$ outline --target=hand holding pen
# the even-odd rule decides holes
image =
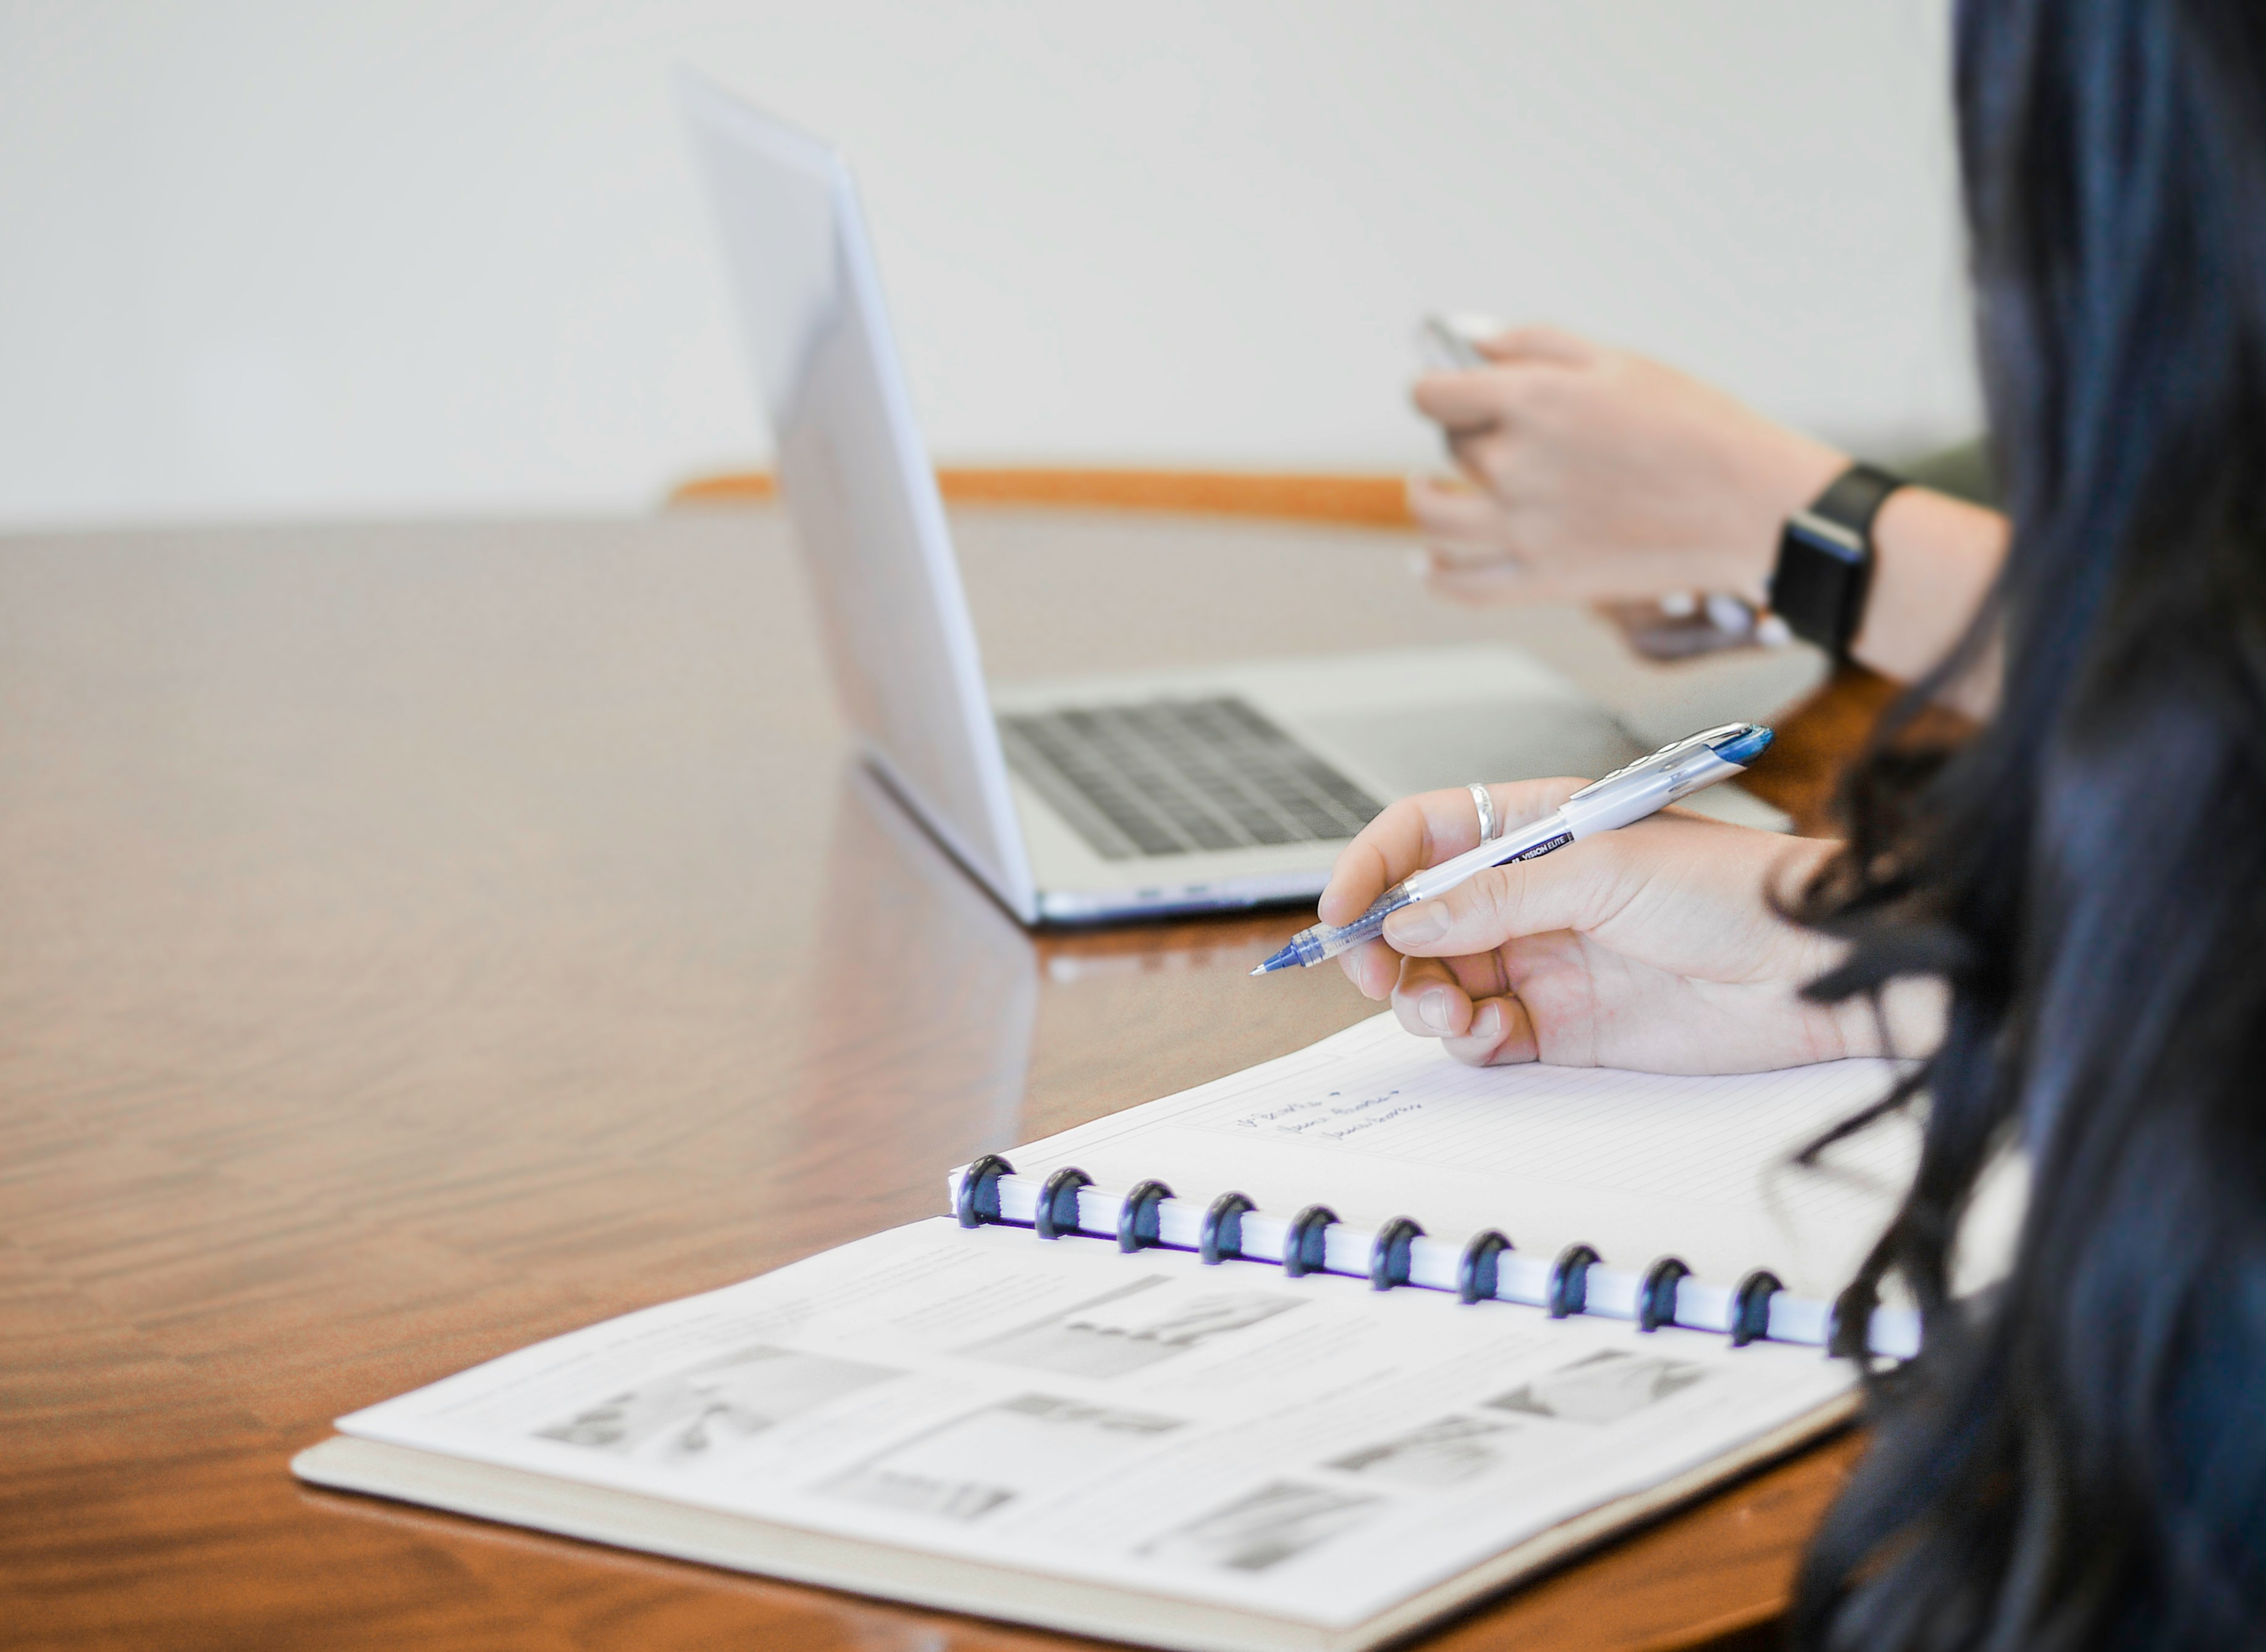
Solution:
[[[1387,918],[1401,909],[1446,893],[1481,872],[1503,864],[1536,859],[1590,836],[1630,824],[1720,780],[1740,772],[1769,746],[1773,732],[1751,722],[1721,726],[1673,742],[1574,793],[1551,815],[1497,836],[1486,836],[1474,848],[1440,864],[1420,869],[1379,895],[1360,916],[1340,926],[1320,923],[1301,932],[1252,972],[1260,976],[1294,967],[1311,967],[1381,935]]]
[[[1589,837],[1575,850],[1493,869],[1391,916],[1381,937],[1340,954],[1337,963],[1366,997],[1389,1002],[1409,1032],[1442,1039],[1448,1053],[1472,1064],[1526,1061],[1685,1072],[1752,1071],[1878,1051],[1878,1030],[1868,1010],[1811,1005],[1799,989],[1838,959],[1840,945],[1780,917],[1772,895],[1797,890],[1838,845],[1737,827],[1673,810]],[[1389,887],[1474,845],[1479,830],[1472,794],[1458,787],[1405,799],[1386,808],[1342,853],[1321,904],[1327,919],[1354,920]],[[1558,812],[1586,783],[1575,779],[1497,784],[1491,797],[1509,834]]]

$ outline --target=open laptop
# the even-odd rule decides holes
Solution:
[[[759,394],[775,434],[778,485],[812,574],[838,691],[874,768],[932,832],[1024,923],[1071,923],[1312,899],[1345,841],[1394,796],[1477,778],[1606,774],[1643,750],[1605,708],[1519,649],[1484,647],[1429,648],[988,688],[934,477],[914,421],[849,168],[836,150],[686,73],[677,88],[712,200]],[[1705,796],[1722,813],[1773,814],[1721,786]]]

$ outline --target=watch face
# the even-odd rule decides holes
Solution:
[[[1804,512],[1791,517],[1782,537],[1778,564],[1771,584],[1770,604],[1798,636],[1837,654],[1845,653],[1853,632],[1861,604],[1871,558],[1864,539],[1846,528]]]
[[[1860,567],[1869,560],[1869,547],[1865,535],[1811,510],[1797,511],[1788,520],[1785,532],[1787,539],[1796,539],[1817,552],[1853,568]]]

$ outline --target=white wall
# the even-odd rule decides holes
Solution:
[[[1414,317],[1437,305],[1553,318],[1663,354],[1829,435],[1893,451],[1972,420],[1944,91],[1942,0],[1146,0],[1046,4],[912,0],[0,0],[0,525],[150,518],[642,508],[677,478],[762,453],[704,216],[668,95],[667,68],[684,62],[844,144],[859,166],[932,445],[941,457],[1388,467],[1422,462],[1430,445],[1402,406]]]

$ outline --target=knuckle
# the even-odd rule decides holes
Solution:
[[[1514,444],[1502,435],[1493,432],[1468,439],[1463,445],[1462,457],[1493,479],[1500,480],[1516,474],[1517,453]]]
[[[1490,946],[1508,932],[1506,926],[1514,911],[1509,887],[1513,881],[1511,867],[1497,867],[1482,872],[1450,894],[1448,906],[1457,939]]]
[[[1573,384],[1568,375],[1558,372],[1534,374],[1522,398],[1519,413],[1531,423],[1554,424],[1561,420],[1570,403]]]
[[[1489,932],[1501,939],[1521,932],[1520,925],[1525,905],[1524,898],[1527,884],[1524,866],[1517,865],[1495,869],[1484,879],[1485,888],[1481,894],[1485,919]]]

